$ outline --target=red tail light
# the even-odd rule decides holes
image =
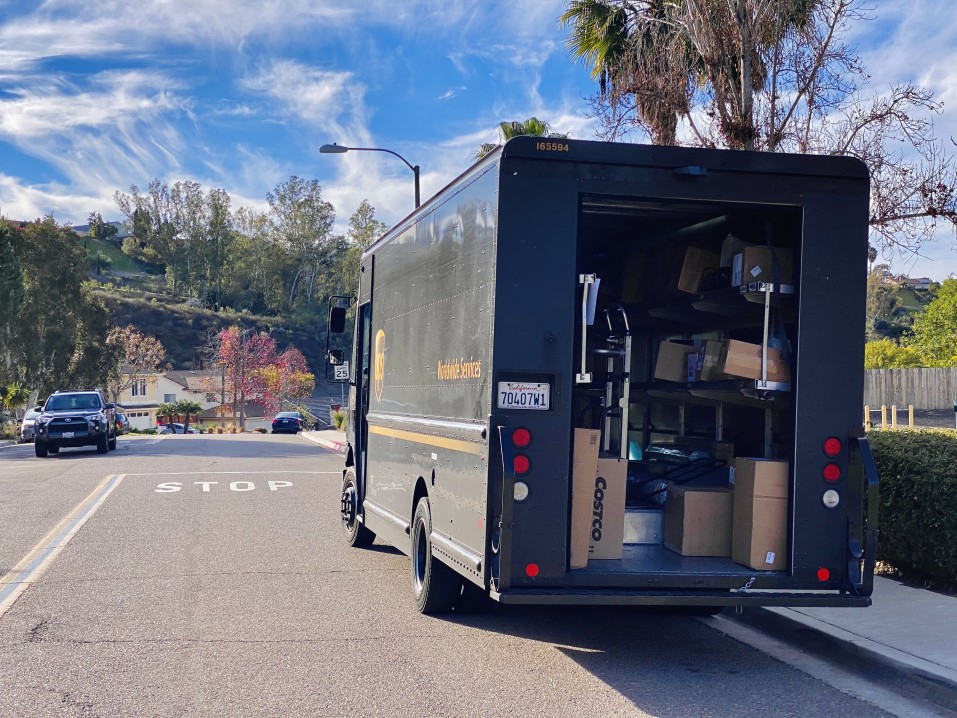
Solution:
[[[822,567],[817,570],[817,577],[820,582],[824,582],[828,581],[830,577],[830,573],[828,568]]]
[[[538,565],[534,563],[531,563],[526,566],[526,573],[530,578],[534,578],[538,576],[540,570]]]
[[[525,428],[516,428],[512,435],[512,440],[514,445],[519,448],[525,448],[531,443],[531,433]]]
[[[837,437],[831,437],[826,439],[823,445],[823,452],[829,457],[833,458],[839,455],[842,450],[842,443]]]
[[[528,457],[522,454],[514,455],[513,462],[513,470],[516,476],[520,476],[526,474],[530,468],[530,461]]]
[[[832,462],[827,464],[822,471],[823,478],[828,482],[833,483],[839,480],[841,476],[841,469],[837,464]]]

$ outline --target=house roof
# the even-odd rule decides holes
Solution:
[[[203,410],[199,415],[199,419],[206,420],[220,419],[221,413],[227,416],[233,416],[233,408],[231,403],[225,403]],[[255,402],[245,402],[245,417],[248,419],[262,418],[267,416],[266,408],[262,405]]]

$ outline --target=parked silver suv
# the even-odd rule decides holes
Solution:
[[[37,457],[45,457],[49,454],[58,454],[60,447],[73,447],[95,445],[99,453],[105,453],[116,448],[116,430],[114,404],[107,402],[99,390],[85,391],[58,391],[49,396],[35,424],[35,453]]]

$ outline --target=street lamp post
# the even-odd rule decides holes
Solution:
[[[353,147],[348,147],[335,144],[324,144],[319,149],[320,153],[341,154],[350,151],[374,151],[385,152],[393,155],[400,159],[412,170],[414,177],[415,199],[415,206],[417,209],[420,205],[420,192],[419,177],[420,169],[418,165],[413,165],[400,155],[392,150],[381,148]]]

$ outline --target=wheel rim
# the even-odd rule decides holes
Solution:
[[[347,533],[351,533],[355,524],[356,516],[356,494],[354,485],[350,483],[343,490],[341,502],[341,511],[344,528]]]
[[[413,580],[415,585],[415,589],[417,594],[421,593],[424,585],[426,571],[427,553],[429,549],[426,538],[423,523],[419,521],[416,526],[412,556]]]

